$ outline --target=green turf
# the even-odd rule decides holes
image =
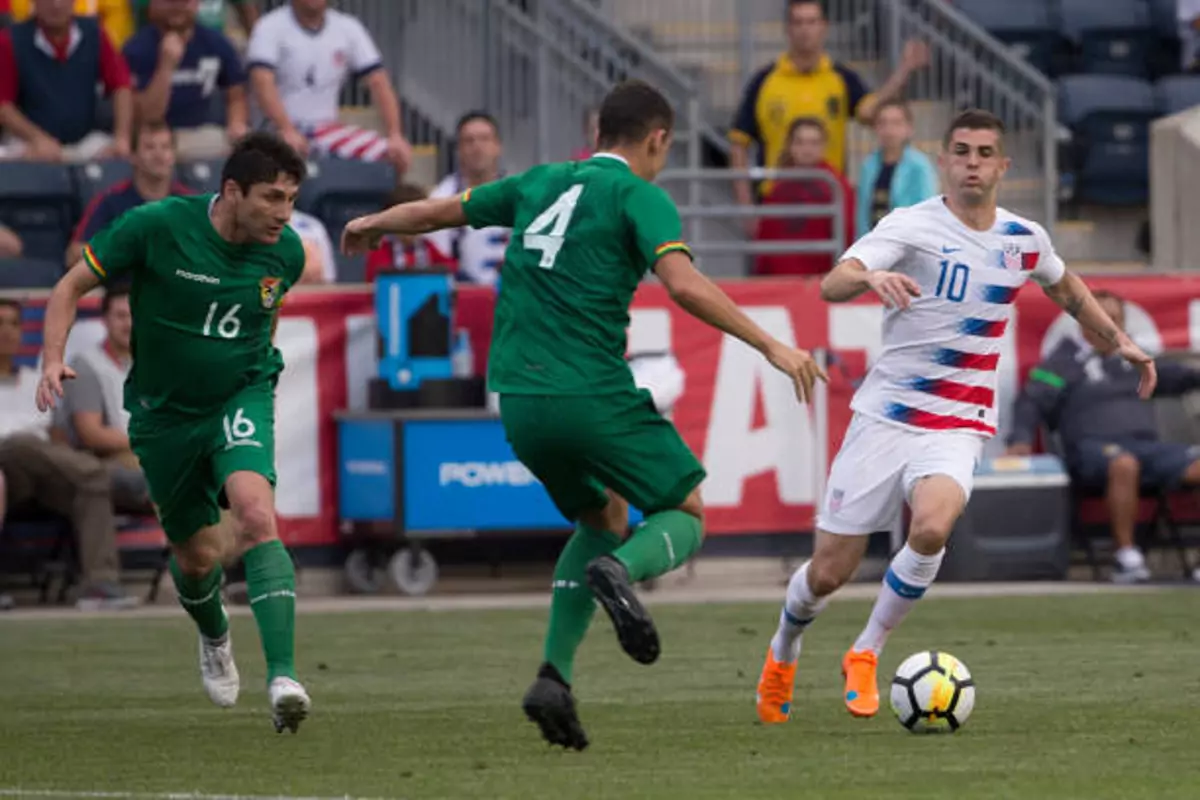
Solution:
[[[187,620],[0,621],[0,788],[411,798],[941,798],[1195,798],[1200,784],[1197,643],[1193,631],[1200,616],[1200,593],[1179,591],[1154,594],[924,601],[890,643],[881,665],[886,672],[912,651],[940,647],[963,659],[979,682],[977,710],[967,726],[954,736],[909,735],[886,710],[873,720],[852,720],[840,706],[839,659],[869,610],[864,602],[835,602],[808,633],[791,723],[768,729],[755,723],[753,687],[778,607],[769,605],[675,606],[655,609],[664,640],[664,657],[653,667],[636,666],[619,652],[606,620],[595,627],[577,666],[577,691],[592,747],[582,754],[548,750],[519,710],[519,700],[538,662],[544,612],[425,612],[303,616],[298,624],[299,672],[315,700],[314,714],[297,735],[275,735],[266,714],[262,663],[250,618],[233,621],[244,692],[236,711],[211,708],[199,687],[192,629]]]

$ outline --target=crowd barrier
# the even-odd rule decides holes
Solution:
[[[849,419],[849,398],[880,347],[882,307],[868,299],[840,306],[824,303],[812,278],[724,282],[722,287],[760,324],[787,343],[829,350],[831,379],[822,415],[796,403],[790,384],[745,346],[704,326],[673,305],[660,285],[647,284],[638,292],[631,316],[631,350],[673,350],[686,374],[686,387],[673,412],[673,420],[710,473],[703,488],[710,534],[791,533],[810,530],[827,463],[836,451]],[[370,287],[296,290],[284,307],[277,340],[287,365],[278,388],[277,413],[278,507],[283,538],[291,546],[329,545],[339,542],[337,435],[334,414],[344,409],[366,409],[368,379],[374,375],[377,343]],[[1112,290],[1127,300],[1127,322],[1131,335],[1150,351],[1200,348],[1200,279],[1183,276],[1099,277],[1089,283]],[[1000,436],[989,445],[988,455],[998,454],[1011,416],[1011,403],[1022,377],[1063,336],[1078,335],[1078,326],[1031,284],[1016,299],[1014,318],[1003,342],[999,380]],[[476,459],[472,440],[454,440],[453,463],[482,464],[469,481],[455,479],[463,470],[447,468],[435,438],[419,465],[433,476],[425,483],[430,508],[470,504],[472,493],[529,492],[527,476],[501,445],[486,438]],[[457,292],[454,323],[471,331],[477,371],[485,370],[494,301],[493,292],[469,287]],[[25,311],[25,359],[37,358],[45,298],[30,300]],[[85,311],[68,344],[68,353],[97,342],[103,333],[93,311]]]

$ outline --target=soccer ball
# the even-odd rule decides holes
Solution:
[[[892,709],[901,724],[913,733],[954,732],[966,722],[975,705],[975,685],[967,668],[961,661],[944,652],[928,651],[913,654],[900,664],[892,681],[890,699]]]

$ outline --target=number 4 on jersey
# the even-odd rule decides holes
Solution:
[[[583,189],[583,184],[576,184],[559,196],[557,200],[534,220],[524,232],[523,245],[525,249],[540,251],[542,255],[538,267],[552,270],[564,241],[564,237]]]

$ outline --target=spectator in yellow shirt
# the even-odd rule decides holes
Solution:
[[[74,15],[84,17],[97,17],[115,47],[119,50],[134,31],[134,19],[129,0],[74,0]],[[34,0],[11,0],[11,18],[13,22],[22,22],[32,16]]]

